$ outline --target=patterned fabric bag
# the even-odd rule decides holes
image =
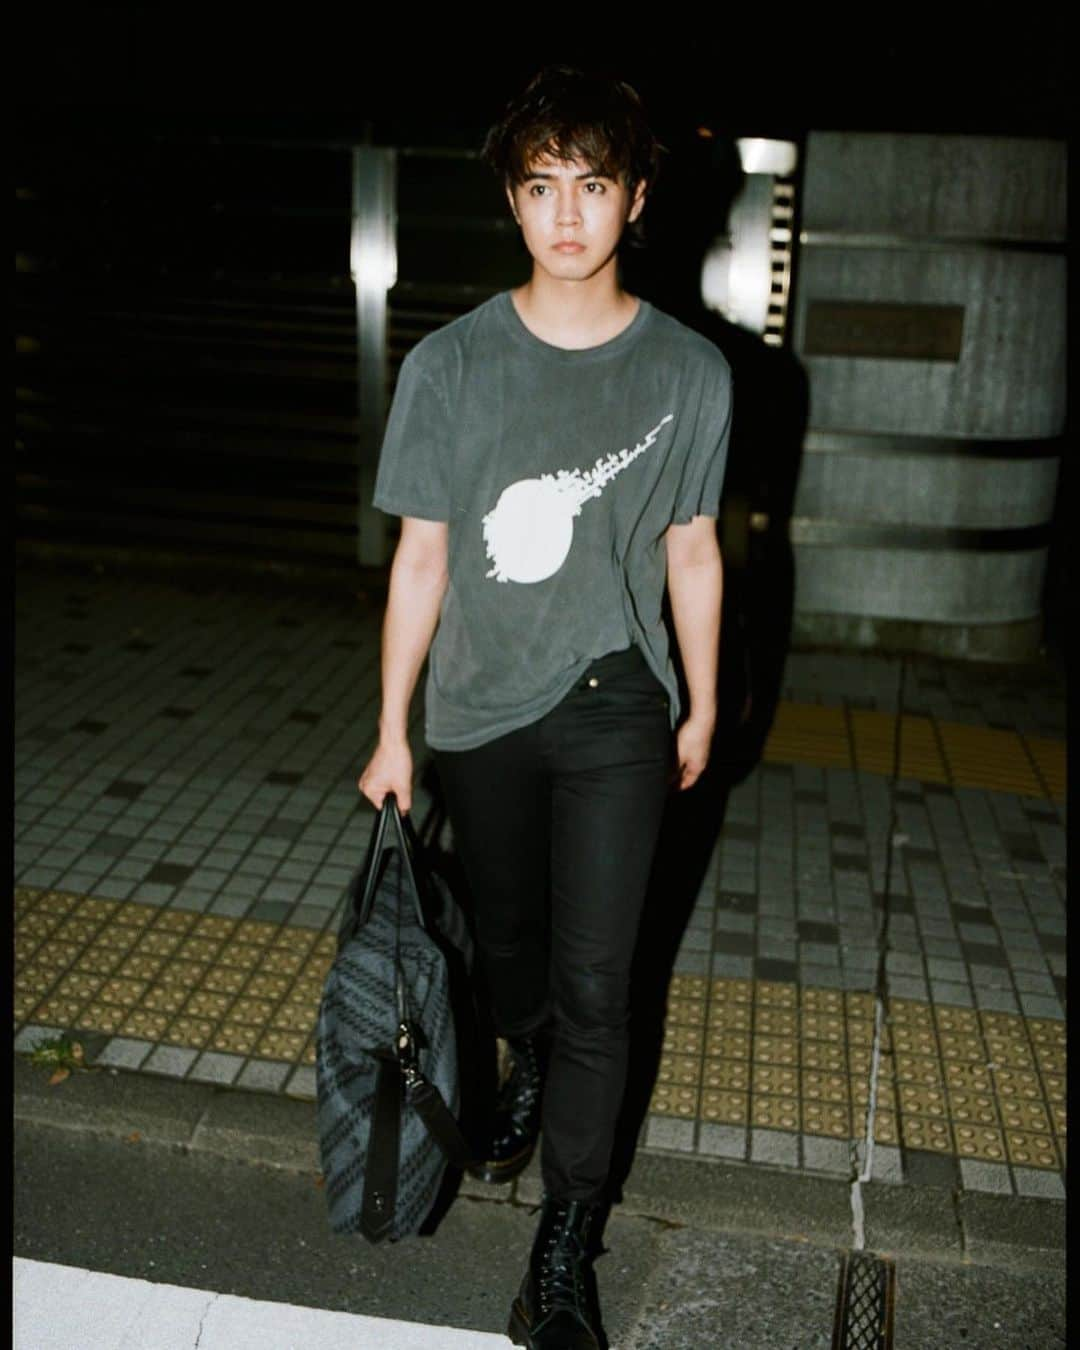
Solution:
[[[418,1234],[438,1198],[449,1162],[460,1170],[470,1159],[456,1118],[460,1104],[455,982],[467,977],[466,954],[447,937],[448,932],[461,943],[468,930],[446,885],[433,883],[410,823],[402,818],[390,794],[376,821],[365,864],[350,883],[336,957],[325,982],[317,1026],[317,1125],[331,1228],[338,1233],[360,1233],[373,1243]]]

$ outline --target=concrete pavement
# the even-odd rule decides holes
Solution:
[[[316,1168],[312,1107],[307,1103],[118,1071],[82,1071],[51,1087],[44,1073],[20,1060],[15,1065],[16,1151],[15,1256],[117,1275],[136,1281],[381,1319],[353,1344],[390,1347],[395,1323],[416,1324],[415,1347],[459,1342],[420,1339],[419,1328],[446,1327],[499,1335],[531,1237],[539,1181],[533,1169],[510,1187],[491,1188],[468,1182],[434,1237],[379,1248],[330,1234]],[[852,1241],[848,1188],[827,1178],[794,1178],[780,1170],[651,1153],[641,1155],[606,1232],[607,1253],[597,1265],[608,1334],[616,1350],[830,1346],[840,1260]],[[1065,1218],[1060,1202],[955,1194],[946,1204],[937,1190],[876,1184],[864,1188],[867,1245],[893,1262],[896,1275],[895,1346],[1043,1347],[1064,1344]],[[36,1326],[67,1326],[61,1298],[70,1281],[61,1274],[56,1309],[42,1308],[43,1280],[31,1285]],[[155,1295],[183,1331],[196,1307],[165,1289]],[[78,1347],[196,1345],[164,1338],[81,1342]],[[134,1316],[145,1314],[146,1289],[125,1289]],[[284,1338],[264,1346],[307,1346],[314,1340]],[[248,1325],[257,1327],[266,1310],[250,1307]]]
[[[926,1266],[927,1280],[899,1282],[901,1309],[921,1290],[928,1309],[951,1277],[1036,1293],[1036,1273],[1063,1267],[1066,1134],[1065,696],[1063,674],[1050,662],[1016,669],[847,653],[795,651],[788,658],[780,709],[759,765],[710,804],[697,867],[663,870],[646,947],[656,958],[637,1057],[625,1157],[633,1162],[617,1218],[712,1242],[796,1243],[819,1254],[834,1277],[839,1253],[860,1247]],[[379,607],[365,597],[264,577],[260,582],[21,567],[16,584],[15,1049],[21,1055],[63,1036],[80,1044],[89,1067],[54,1087],[17,1057],[16,1115],[21,1129],[59,1140],[137,1141],[155,1156],[250,1164],[296,1178],[314,1177],[314,1018],[348,877],[361,856],[372,821],[353,784],[374,732]],[[465,1185],[461,1205],[523,1219],[540,1194],[535,1169],[497,1193]],[[687,1236],[686,1261],[705,1287],[700,1251]],[[697,1307],[689,1273],[679,1300]]]

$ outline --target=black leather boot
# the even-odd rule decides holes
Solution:
[[[534,1350],[601,1350],[600,1321],[589,1252],[591,1241],[590,1230],[600,1206],[582,1201],[558,1201],[546,1197],[525,1277],[512,1308],[507,1335],[514,1344]]]
[[[483,1161],[469,1168],[470,1174],[480,1180],[495,1184],[509,1181],[525,1169],[534,1151],[540,1127],[542,1093],[550,1047],[550,1032],[543,1030],[525,1038],[508,1040],[513,1069],[498,1094],[491,1138]]]

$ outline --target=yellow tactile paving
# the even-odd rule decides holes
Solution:
[[[674,976],[670,987],[667,1038],[651,1109],[654,1114],[852,1140],[862,1137],[865,1127],[874,1037],[874,1001],[871,995],[761,981]],[[1052,1170],[1063,1167],[1066,1123],[1064,1023],[894,998],[881,1037],[874,1134],[878,1143]]]
[[[1046,790],[1036,772],[1022,739],[1016,732],[977,726],[969,726],[951,723],[939,723],[939,731],[953,781],[963,786],[1015,793],[1033,797],[1046,796]]]
[[[888,775],[892,773],[895,756],[899,750],[899,776],[913,780],[949,783],[949,771],[941,752],[933,720],[927,717],[904,715],[900,720],[899,746],[897,746],[897,718],[891,714],[868,710],[853,709],[850,713],[850,729],[853,765],[860,770]]]
[[[336,945],[333,935],[267,924],[21,888],[16,893],[16,946],[15,1001],[17,1020],[129,1036],[198,1049],[208,1048],[296,1063],[313,1063],[312,1037],[322,985]]]
[[[1066,748],[1064,742],[1046,738],[1029,736],[1024,738],[1026,747],[1038,773],[1045,785],[1047,795],[1056,801],[1064,801],[1066,797]]]
[[[796,763],[810,763],[824,766],[852,767],[850,738],[844,710],[836,707],[781,702],[777,708],[772,727],[763,752],[765,762]]]
[[[897,716],[884,712],[781,701],[762,755],[770,763],[803,763],[823,767],[840,767],[887,775],[896,771],[901,778],[1065,801],[1066,795],[1065,744],[1055,739],[1023,736],[1016,732],[943,721],[925,716],[903,715],[897,728]]]
[[[220,1051],[297,1065],[315,1062],[314,1029],[322,984],[336,948],[333,934],[19,887],[16,896],[15,1021],[130,1037],[194,1049]],[[657,1115],[855,1140],[865,1131],[874,1044],[875,1006],[872,994],[760,980],[675,975],[671,980],[664,1048],[650,1111]],[[1053,1171],[1064,1167],[1066,1144],[1066,1051],[1064,1022],[897,999],[891,1000],[879,1045],[875,1137],[881,1143]]]

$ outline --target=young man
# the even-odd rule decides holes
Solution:
[[[402,364],[379,467],[374,504],[403,518],[384,622],[379,742],[358,786],[377,807],[391,791],[404,811],[411,805],[413,765],[406,737],[407,706],[430,647],[425,730],[444,787],[455,843],[469,880],[496,1026],[510,1044],[513,1066],[481,1177],[505,1181],[525,1167],[541,1126],[545,1199],[536,1241],[509,1326],[514,1343],[536,1347],[596,1347],[599,1314],[589,1291],[589,1231],[600,1210],[626,1074],[628,978],[643,897],[667,791],[692,786],[706,765],[713,733],[722,576],[715,526],[726,458],[731,396],[728,367],[715,346],[621,288],[617,250],[626,230],[636,230],[660,154],[635,92],[622,82],[556,67],[538,75],[489,134],[484,154],[500,177],[532,260],[531,278],[420,341]],[[690,706],[681,711],[662,608],[666,589]]]

